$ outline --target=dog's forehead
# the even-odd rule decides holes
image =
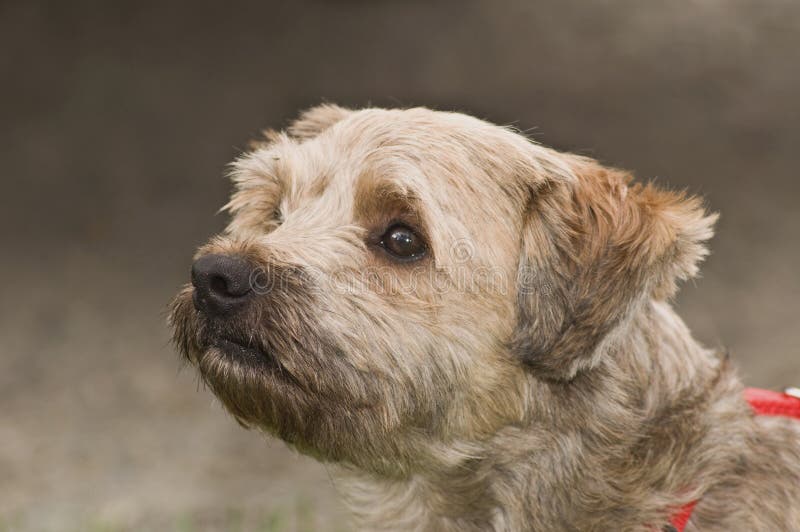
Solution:
[[[353,113],[314,138],[295,144],[283,160],[284,178],[289,182],[290,202],[328,196],[341,203],[345,198],[358,198],[362,189],[392,191],[427,202],[454,198],[457,194],[486,192],[486,188],[495,188],[511,173],[504,170],[520,157],[520,146],[528,146],[527,141],[502,128],[465,115],[420,109],[396,110],[368,109]]]

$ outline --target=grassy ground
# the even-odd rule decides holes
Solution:
[[[122,523],[111,520],[88,516],[71,524],[60,524],[51,529],[60,532],[229,532],[314,532],[318,531],[345,532],[349,529],[345,522],[333,523],[325,516],[321,516],[316,513],[313,502],[299,498],[293,506],[277,508],[271,511],[248,511],[232,508],[217,515],[205,515],[185,514],[158,522]],[[12,532],[22,530],[36,529],[36,525],[27,521],[23,515],[17,515],[0,520],[0,532]]]

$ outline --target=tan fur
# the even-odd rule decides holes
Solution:
[[[514,132],[464,115],[419,109],[351,111],[330,105],[309,110],[284,133],[273,132],[232,165],[235,191],[227,207],[232,217],[229,228],[197,252],[236,254],[261,267],[266,285],[245,313],[223,323],[206,319],[192,306],[190,285],[174,301],[171,319],[178,347],[232,414],[245,426],[258,427],[329,464],[364,530],[657,530],[686,501],[701,499],[687,530],[800,530],[800,427],[791,420],[753,418],[741,396],[742,387],[726,357],[700,347],[667,302],[679,281],[695,276],[714,222],[696,198],[633,183],[629,174],[536,145]],[[398,220],[415,228],[428,243],[429,253],[416,263],[397,263],[375,244],[387,225]],[[273,360],[272,365],[242,360],[211,346],[209,339],[221,335],[243,339]]]

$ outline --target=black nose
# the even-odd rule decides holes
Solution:
[[[195,288],[193,299],[194,305],[197,309],[213,317],[223,316],[241,307],[249,298],[252,293],[251,276],[254,269],[253,265],[241,258],[235,256],[216,254],[209,254],[201,257],[194,262],[191,275],[192,283]]]

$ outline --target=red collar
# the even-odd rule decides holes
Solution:
[[[795,388],[789,389],[784,393],[754,388],[745,388],[744,396],[756,415],[777,416],[782,416],[800,419],[800,389]],[[670,525],[676,532],[683,532],[698,501],[691,501],[671,517]],[[670,530],[668,526],[665,530]]]

